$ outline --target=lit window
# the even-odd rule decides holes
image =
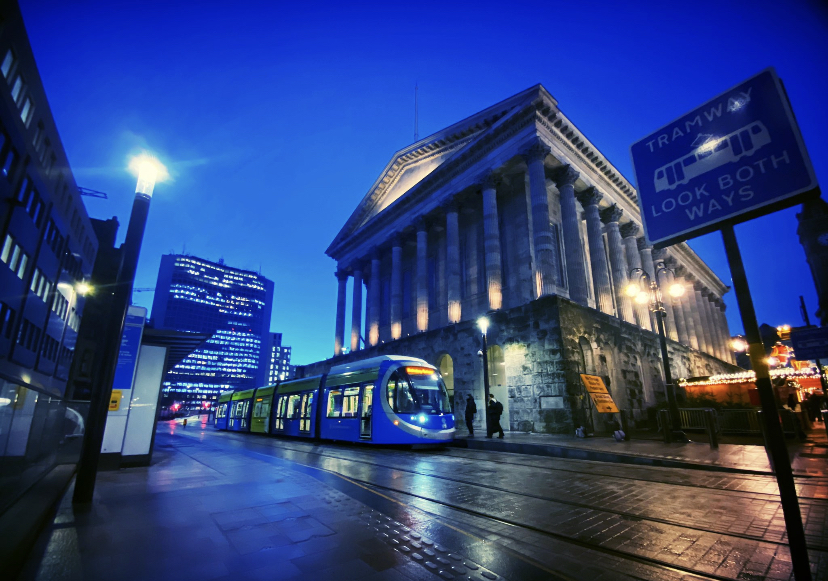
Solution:
[[[23,104],[21,111],[21,118],[24,124],[28,127],[31,117],[33,106],[31,98],[26,97]]]
[[[9,49],[6,54],[3,61],[0,65],[0,70],[5,78],[9,79],[8,78],[15,60],[13,50]]]
[[[13,100],[16,104],[22,92],[24,86],[24,82],[21,76],[17,75],[12,85],[11,94]]]

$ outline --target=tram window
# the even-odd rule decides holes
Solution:
[[[287,419],[297,419],[300,414],[300,394],[290,395],[287,406]]]
[[[342,409],[342,401],[343,397],[340,389],[329,391],[327,410],[327,417],[332,418],[341,417]]]
[[[716,146],[714,150],[715,151],[717,152],[722,150],[728,147],[729,143],[726,139],[722,139]]]
[[[671,185],[675,184],[676,182],[675,172],[672,166],[668,166],[666,169],[668,184]]]
[[[656,174],[656,179],[660,179],[659,180],[664,178],[664,171],[663,169],[659,169]]]
[[[275,425],[275,429],[284,429],[284,419],[286,407],[287,397],[283,396],[278,399]]]
[[[388,382],[387,393],[389,404],[395,412],[412,412],[417,411],[418,405],[410,389],[408,381],[397,372],[394,372]]]
[[[695,163],[696,159],[695,155],[691,155],[685,158],[684,157],[683,164],[686,168],[694,163]]]
[[[751,133],[755,134],[759,134],[760,133],[762,129],[761,128],[758,124],[754,125],[750,128]]]
[[[342,407],[342,417],[356,417],[357,413],[359,394],[359,388],[357,385],[352,387],[347,387],[344,392],[344,397]]]
[[[259,406],[259,413],[255,414],[256,417],[263,418],[261,417],[267,418],[269,415],[271,405],[269,401],[264,401],[256,405]]]
[[[261,415],[262,403],[261,399],[255,403],[254,407],[253,416],[256,417],[260,417]]]

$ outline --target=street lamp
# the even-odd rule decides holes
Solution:
[[[487,332],[489,325],[489,321],[487,317],[483,316],[477,320],[477,324],[482,333],[482,342],[483,346],[482,350],[483,364],[484,390],[484,410],[488,411],[488,405],[490,389],[488,368],[487,339]],[[489,423],[489,414],[485,412],[485,419],[486,435],[490,437],[491,433]]]
[[[127,311],[131,302],[132,289],[151,200],[155,184],[166,180],[169,175],[164,165],[149,153],[143,153],[130,159],[129,170],[138,175],[135,196],[125,239],[122,249],[122,260],[106,310],[107,320],[102,322],[106,330],[104,344],[109,348],[101,350],[96,357],[97,371],[93,380],[89,411],[77,474],[73,503],[88,503],[92,501],[107,414]]]
[[[659,274],[665,274],[672,271],[661,262],[656,267],[654,275],[651,279],[648,273],[641,268],[635,268],[630,271],[630,284],[626,287],[625,291],[628,296],[634,297],[635,302],[642,305],[646,304],[655,315],[657,322],[665,381],[665,385],[672,428],[672,439],[679,441],[688,441],[687,437],[680,428],[681,424],[670,367],[664,325],[665,312],[662,294],[658,281]],[[681,297],[684,292],[684,287],[677,283],[672,283],[668,290],[671,297]]]

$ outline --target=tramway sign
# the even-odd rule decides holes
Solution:
[[[664,246],[716,230],[724,223],[738,223],[798,203],[803,195],[817,188],[813,170],[781,82],[773,69],[769,68],[631,145],[631,156],[637,183],[640,208],[647,237],[653,245]]]

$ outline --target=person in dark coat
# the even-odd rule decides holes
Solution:
[[[465,422],[470,436],[474,436],[474,429],[473,425],[474,417],[477,412],[477,406],[472,394],[468,394],[467,397],[465,409]]]
[[[489,394],[489,401],[487,409],[488,427],[487,437],[490,439],[495,432],[499,432],[498,438],[504,438],[504,433],[500,423],[500,418],[503,412],[503,405],[495,399],[494,394]]]

